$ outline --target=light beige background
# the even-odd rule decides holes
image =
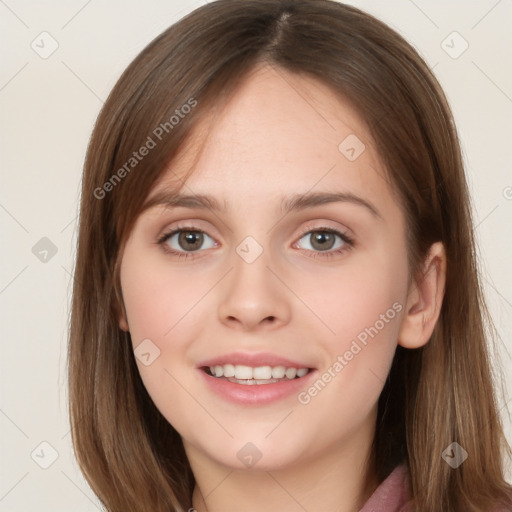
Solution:
[[[205,2],[182,0],[125,1],[87,0],[31,2],[20,0],[0,0],[0,37],[2,66],[0,70],[1,154],[0,222],[2,234],[0,289],[1,319],[1,389],[0,412],[1,449],[0,512],[83,512],[100,510],[98,502],[78,471],[71,449],[67,411],[65,360],[70,277],[73,266],[78,191],[86,145],[100,106],[124,68],[149,41],[184,15]],[[497,350],[507,377],[499,399],[508,437],[512,441],[512,429],[508,411],[512,405],[512,283],[511,260],[512,186],[510,124],[512,113],[511,35],[512,7],[511,0],[446,1],[406,0],[360,0],[349,2],[379,17],[403,34],[418,49],[435,72],[448,95],[460,131],[474,203],[485,288],[493,316],[501,338]],[[46,236],[58,251],[42,262],[31,249]],[[45,60],[31,47],[32,41],[39,53],[50,50],[53,39],[59,44],[55,52]],[[39,466],[52,462],[53,449],[58,457],[46,470]],[[468,43],[468,49],[454,59]],[[51,36],[39,36],[45,30]]]

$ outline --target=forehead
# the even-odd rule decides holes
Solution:
[[[176,185],[176,177],[182,176],[189,168],[194,170],[187,180],[184,192],[215,195],[226,207],[235,202],[265,201],[268,206],[272,200],[280,201],[284,195],[300,194],[309,191],[340,191],[364,196],[382,207],[389,201],[393,202],[392,191],[368,130],[363,120],[349,102],[322,82],[313,78],[290,73],[274,66],[260,65],[247,75],[232,95],[220,106],[215,107],[201,120],[189,139],[183,145],[154,189],[150,197]]]

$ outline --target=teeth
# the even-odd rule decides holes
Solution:
[[[224,365],[218,365],[209,367],[210,373],[216,377],[220,377],[233,378],[239,380],[244,380],[267,381],[273,379],[281,379],[285,378],[290,379],[299,378],[304,376],[309,372],[309,368],[299,368],[280,366],[273,367],[269,366],[251,367],[243,365],[238,365],[226,364]]]
[[[272,368],[269,366],[266,366],[262,367],[257,367],[252,370],[252,378],[256,379],[257,380],[267,380],[272,378]]]
[[[228,377],[234,377],[235,375],[235,369],[234,365],[230,364],[227,364],[223,366],[223,376]]]
[[[253,370],[251,367],[240,365],[235,365],[234,369],[235,371],[235,378],[241,380],[253,379]]]
[[[287,368],[285,374],[288,379],[293,379],[295,378],[297,373],[297,369],[295,368]]]
[[[275,378],[282,378],[285,376],[286,368],[283,366],[277,366],[272,368],[272,377]]]

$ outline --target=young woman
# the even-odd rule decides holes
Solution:
[[[159,36],[132,62],[113,89],[97,121],[85,161],[69,350],[70,408],[74,448],[83,473],[108,512],[221,511],[375,511],[458,512],[511,510],[510,486],[504,480],[504,457],[508,452],[497,409],[486,336],[486,311],[476,270],[470,203],[456,131],[447,101],[436,79],[416,51],[389,27],[357,9],[330,0],[219,0],[197,9]]]

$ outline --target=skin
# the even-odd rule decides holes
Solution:
[[[261,64],[250,74],[229,101],[205,120],[149,195],[172,188],[197,155],[194,171],[182,192],[211,194],[227,207],[226,212],[158,205],[141,213],[125,246],[121,266],[121,282],[125,312],[119,319],[120,328],[130,332],[134,348],[148,338],[161,352],[148,367],[137,360],[140,375],[155,405],[180,434],[197,482],[192,501],[197,512],[256,511],[318,511],[357,512],[378,485],[373,468],[366,464],[374,434],[378,400],[398,344],[414,349],[427,343],[439,315],[445,280],[445,256],[442,244],[434,244],[425,262],[425,278],[415,284],[408,267],[404,217],[364,123],[352,107],[320,82]],[[300,404],[296,395],[265,405],[240,407],[216,395],[204,384],[196,365],[201,361],[236,350],[271,352],[294,360],[310,362],[321,373],[327,370],[365,328],[373,325],[396,302],[403,308],[308,404]],[[283,196],[310,192],[347,191],[373,204],[380,216],[373,215],[368,208],[351,202],[334,202],[284,214],[279,209]],[[185,260],[165,251],[164,247],[187,253],[176,236],[160,245],[155,240],[178,225],[205,232],[203,244]],[[353,236],[354,245],[328,258],[323,255],[344,245],[336,235],[333,248],[318,249],[310,232],[325,226]],[[264,251],[253,263],[246,263],[235,250],[250,234]],[[337,146],[352,133],[367,147],[358,158],[350,162]],[[245,467],[236,454],[248,442],[252,442],[263,456],[253,467]]]

